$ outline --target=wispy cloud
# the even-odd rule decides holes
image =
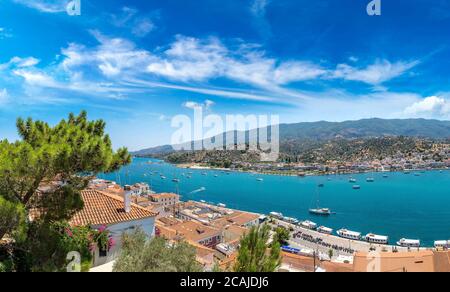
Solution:
[[[3,39],[9,38],[13,37],[12,33],[7,29],[3,27],[0,27],[0,40]]]
[[[156,25],[154,22],[152,15],[148,16],[149,15],[141,15],[137,9],[129,7],[123,7],[120,13],[111,15],[111,21],[114,26],[124,28],[128,28],[134,36],[140,37],[144,37],[148,35],[148,34],[156,29]]]
[[[411,69],[420,64],[420,61],[416,60],[408,62],[400,61],[392,63],[387,60],[376,60],[375,63],[368,66],[364,68],[359,68],[345,64],[338,65],[336,70],[332,73],[331,78],[343,79],[353,81],[358,81],[374,85],[378,85],[395,78],[400,76]]]
[[[189,109],[193,110],[199,108],[201,108],[207,111],[209,111],[215,104],[216,103],[210,100],[205,100],[204,102],[200,103],[193,101],[188,101],[183,103],[182,106]]]
[[[90,47],[80,44],[73,43],[62,49],[62,61],[48,69],[35,67],[40,61],[35,58],[14,58],[4,66],[13,68],[14,75],[23,79],[27,85],[60,90],[67,90],[116,99],[124,99],[130,94],[136,94],[150,91],[156,88],[160,88],[183,91],[218,97],[276,103],[292,103],[296,104],[310,100],[327,98],[332,94],[336,97],[336,92],[318,92],[301,90],[301,84],[305,82],[312,83],[316,82],[323,83],[332,82],[337,79],[352,82],[362,82],[368,85],[382,87],[382,84],[404,74],[419,64],[419,61],[399,61],[377,60],[363,68],[355,65],[341,64],[336,67],[326,66],[307,60],[279,60],[270,56],[259,46],[242,43],[232,43],[227,45],[224,41],[214,37],[203,39],[179,36],[163,50],[157,48],[153,51],[139,48],[133,41],[122,38],[109,37],[97,31],[91,31],[92,36],[97,40],[98,44]],[[216,87],[212,85],[216,79],[225,79],[233,82],[237,89]],[[341,96],[351,99],[347,93]],[[390,90],[385,87],[385,94]]]
[[[65,12],[68,1],[58,0],[14,0],[14,2],[39,11],[41,12],[48,13],[56,13]]]

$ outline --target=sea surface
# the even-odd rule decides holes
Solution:
[[[421,239],[424,246],[432,246],[435,240],[450,240],[450,170],[403,173],[373,173],[350,175],[311,176],[306,178],[236,172],[227,173],[220,171],[183,169],[157,160],[136,158],[131,165],[125,167],[118,173],[102,175],[99,177],[116,181],[122,185],[143,182],[149,183],[155,192],[177,192],[182,196],[182,200],[204,201],[215,204],[222,203],[231,208],[265,214],[275,211],[280,212],[285,216],[304,220],[308,219],[325,226],[335,229],[345,228],[365,234],[372,233],[389,236],[391,245],[402,238]],[[329,208],[336,213],[329,217],[320,217],[309,214],[308,209],[317,207],[318,197],[322,208]],[[360,191],[352,189],[355,184],[361,185]],[[350,178],[356,178],[358,183],[349,183]],[[374,182],[370,183],[365,180],[374,177]],[[179,183],[172,182],[174,178],[180,179]],[[162,180],[161,175],[167,178]],[[382,176],[388,174],[387,178]]]

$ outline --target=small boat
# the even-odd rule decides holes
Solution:
[[[437,249],[446,249],[450,248],[450,241],[447,241],[443,240],[441,241],[435,241],[434,243],[434,247]]]
[[[367,178],[366,181],[370,183],[375,182],[375,179],[373,178]]]
[[[368,234],[365,236],[365,240],[370,243],[386,245],[389,243],[389,237],[385,236],[378,235],[374,234]]]
[[[207,173],[205,172],[202,173],[203,176],[207,176]]]
[[[284,217],[282,213],[275,212],[271,212],[270,215],[271,216],[278,219],[282,219]]]
[[[316,206],[312,208],[309,209],[309,213],[314,214],[312,215],[329,216],[331,215],[331,210],[328,208],[324,208],[320,207],[320,186],[317,192]]]
[[[320,188],[323,188],[325,186],[322,182],[321,184],[318,184],[319,189]]]
[[[219,177],[217,174],[213,176],[216,178]]]
[[[419,173],[415,173],[414,176],[419,177],[422,175]]]
[[[348,180],[350,181],[348,182],[352,183],[356,183],[358,181],[356,179],[352,178]]]
[[[222,203],[220,203],[216,206],[223,208],[226,208],[226,205]]]
[[[404,238],[397,242],[397,244],[398,246],[412,248],[420,248],[421,244],[421,242],[422,241],[418,240],[407,239]]]
[[[295,225],[299,223],[299,221],[297,219],[289,217],[284,217],[284,219],[285,221]]]
[[[323,226],[321,226],[316,230],[320,233],[330,235],[333,233],[333,229]]]
[[[361,186],[359,185],[354,185],[353,188],[355,190],[360,190],[361,188]]]
[[[161,179],[165,180],[167,178],[165,176],[161,175]]]
[[[261,178],[260,178],[255,179],[259,182],[263,182],[265,180]]]
[[[405,175],[409,175],[410,173],[410,171],[405,171],[404,173]]]
[[[310,209],[309,212],[310,213],[314,215],[326,216],[330,216],[332,214],[330,209],[326,208],[322,208],[318,209]]]
[[[206,201],[204,200],[200,200],[201,203],[206,203]]]
[[[360,240],[361,238],[361,233],[352,231],[345,229],[340,229],[342,230],[338,230],[337,233],[340,237],[347,239],[354,240]]]
[[[389,176],[385,174],[384,176],[383,174],[383,178],[388,178]]]
[[[315,230],[317,229],[317,224],[311,221],[307,220],[308,221],[304,221],[300,223],[300,226],[306,228],[306,229]]]
[[[171,180],[173,181],[171,182],[179,183],[180,181],[180,179],[175,178]]]

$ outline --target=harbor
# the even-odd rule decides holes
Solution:
[[[146,182],[157,192],[179,192],[183,200],[201,201],[212,204],[223,204],[232,209],[243,210],[260,214],[268,214],[273,211],[283,213],[285,217],[300,221],[309,220],[316,223],[317,227],[325,226],[336,231],[343,228],[360,232],[364,236],[368,234],[379,234],[389,237],[390,244],[395,245],[401,238],[420,239],[422,246],[433,248],[435,241],[449,240],[448,227],[450,223],[450,199],[448,195],[450,171],[425,171],[419,176],[407,175],[402,172],[385,174],[381,173],[301,177],[289,177],[214,170],[181,169],[173,165],[161,162],[149,164],[149,159],[136,159],[131,165],[124,168],[120,173],[105,175],[104,178],[114,180],[122,179],[122,184],[131,184],[142,181]],[[320,208],[329,208],[333,214],[329,216],[318,216],[309,212],[317,207],[317,189],[320,184]],[[359,189],[353,189],[355,183],[359,185]],[[160,179],[161,174],[168,179]],[[172,178],[177,178],[178,182],[173,182]]]

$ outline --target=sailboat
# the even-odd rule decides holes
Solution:
[[[320,192],[318,189],[317,194],[317,205],[315,209],[309,209],[309,213],[314,214],[312,215],[326,216],[330,216],[332,213],[330,209],[328,208],[321,208],[320,205]]]

